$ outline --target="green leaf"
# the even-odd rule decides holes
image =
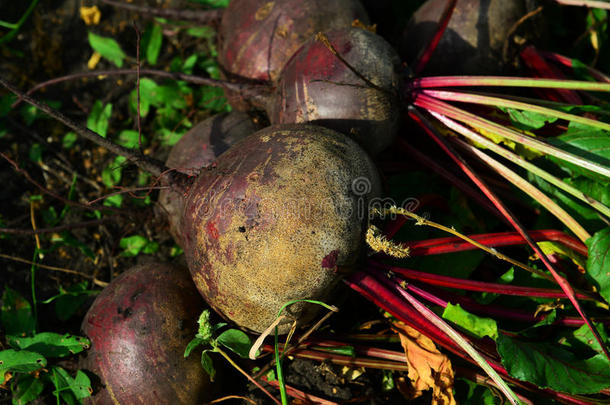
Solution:
[[[139,132],[132,130],[124,130],[119,133],[117,142],[118,144],[127,148],[139,148]],[[145,140],[142,134],[142,143],[144,144]]]
[[[69,287],[59,295],[55,301],[55,312],[57,316],[61,321],[65,321],[72,317],[87,300],[88,296],[97,294],[99,291],[88,290],[88,282],[85,281]]]
[[[30,303],[16,291],[6,286],[2,298],[2,304],[0,318],[5,334],[10,335],[31,335],[34,331],[36,322],[33,316]]]
[[[62,140],[62,144],[63,148],[68,149],[72,148],[73,146],[76,142],[78,138],[76,134],[73,132],[68,132],[63,136]]]
[[[213,362],[207,351],[203,351],[201,357],[201,364],[204,370],[205,371],[209,374],[210,378],[211,382],[212,380],[213,382],[216,371],[213,365]]]
[[[585,242],[588,248],[588,256],[586,270],[588,276],[592,279],[598,290],[600,295],[610,304],[610,226],[596,233]]]
[[[163,38],[162,31],[162,27],[157,24],[150,24],[147,28],[142,41],[147,62],[151,65],[156,65],[161,50]]]
[[[548,142],[566,151],[602,165],[610,166],[610,135],[608,132],[585,125],[571,122],[567,131],[563,134],[553,138],[549,138]],[[582,175],[594,180],[609,181],[606,177],[557,158],[548,155],[549,159],[553,161],[572,175]]]
[[[187,34],[198,38],[207,39],[212,39],[216,34],[215,30],[212,28],[208,26],[200,26],[198,27],[192,27],[186,30]]]
[[[500,108],[500,110],[507,112],[511,120],[511,123],[516,127],[523,130],[530,131],[542,128],[548,123],[554,123],[557,119],[556,117],[552,117],[535,112],[529,111],[522,111],[510,108]]]
[[[209,109],[216,112],[230,111],[230,107],[228,104],[223,91],[221,88],[208,87],[204,86],[202,89],[202,93],[198,106],[202,108]]]
[[[3,117],[7,115],[12,108],[12,104],[16,101],[16,96],[13,94],[5,94],[7,95],[0,96],[0,117]]]
[[[214,8],[226,8],[228,5],[230,0],[189,0],[192,2],[208,6]]]
[[[133,235],[133,236],[122,238],[120,241],[120,246],[123,250],[122,255],[128,257],[133,257],[138,255],[141,253],[150,254],[155,253],[158,249],[159,245],[155,242],[149,240],[143,236],[139,235]]]
[[[121,207],[124,198],[122,194],[116,194],[111,196],[110,196],[105,199],[103,204],[104,206],[113,207]]]
[[[65,369],[56,366],[51,369],[52,376],[51,379],[56,389],[53,393],[56,395],[59,394],[66,403],[71,404],[82,403],[82,400],[90,396],[92,392],[90,380],[85,373],[79,370],[74,378],[71,377]]]
[[[123,64],[123,61],[126,55],[122,50],[118,43],[112,38],[99,36],[89,31],[88,36],[89,43],[91,47],[105,58],[114,63],[117,67],[121,68]]]
[[[23,375],[19,377],[19,378],[13,390],[12,394],[12,405],[24,405],[38,398],[42,392],[44,388],[44,383],[40,379],[35,377],[31,375]]]
[[[41,354],[24,350],[19,351],[11,349],[0,351],[0,384],[4,383],[4,377],[6,372],[13,372],[26,373],[35,371],[47,365],[47,361]]]
[[[603,351],[598,341],[593,335],[589,327],[585,324],[580,327],[572,332],[572,336],[573,340],[590,349],[598,353],[603,354]],[[601,338],[604,343],[608,344],[609,340],[608,335],[604,327],[604,323],[594,323],[595,326]]]
[[[229,349],[243,358],[248,358],[248,354],[251,347],[251,343],[250,339],[247,334],[240,330],[234,329],[229,329],[219,335],[216,341]]]
[[[189,356],[194,349],[200,345],[204,344],[205,342],[203,339],[196,337],[190,341],[185,349],[184,356],[185,358]]]
[[[32,162],[37,163],[41,162],[42,160],[42,154],[43,148],[39,143],[35,143],[31,145],[29,152],[29,157]]]
[[[68,231],[62,231],[59,235],[55,234],[51,239],[52,242],[59,245],[65,245],[77,248],[84,254],[88,257],[93,260],[95,259],[95,255],[91,248],[84,243],[77,239],[73,234]]]
[[[103,183],[109,188],[111,188],[120,182],[122,177],[122,165],[126,162],[126,158],[122,156],[117,156],[111,164],[104,168],[101,175]]]
[[[498,352],[501,356],[503,364],[511,376],[523,381],[528,381],[542,388],[548,388],[573,394],[587,394],[596,393],[603,389],[610,387],[610,363],[603,354],[584,360],[579,359],[571,353],[556,346],[521,342],[500,334],[496,341]]]
[[[87,119],[87,128],[95,132],[99,135],[105,138],[107,134],[108,129],[113,107],[111,103],[104,106],[100,100],[96,100]]]
[[[77,336],[73,336],[69,334],[62,335],[51,332],[43,332],[30,337],[7,336],[7,340],[12,347],[16,347],[23,350],[26,349],[40,354],[46,357],[64,357],[82,352],[90,346],[90,341],[86,338]]]
[[[155,92],[158,85],[154,81],[148,78],[140,78],[140,113],[141,117],[145,117],[148,115],[151,103],[152,103],[154,90]],[[137,91],[133,90],[130,94],[129,101],[131,110],[134,112],[137,112]]]
[[[498,336],[498,330],[496,321],[490,318],[483,318],[470,313],[461,308],[460,304],[454,305],[449,302],[447,306],[444,310],[442,317],[456,324],[476,336],[480,338],[488,336],[495,340]]]

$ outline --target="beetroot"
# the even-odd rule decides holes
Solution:
[[[428,75],[457,75],[462,74],[471,75],[476,74],[487,75],[503,73],[506,69],[502,57],[502,48],[511,27],[526,13],[525,0],[458,0],[449,24],[438,46],[424,71]],[[448,0],[428,0],[417,10],[407,25],[402,39],[401,54],[406,61],[413,61],[435,32],[438,21]]]
[[[295,0],[232,0],[223,15],[219,32],[220,47],[219,52],[219,62],[231,75],[255,80],[274,81],[279,75],[286,62],[301,45],[317,32],[350,26],[355,18],[368,24],[368,18],[364,9],[358,0],[309,1]]]
[[[216,158],[233,144],[260,128],[246,113],[233,112],[215,115],[198,124],[186,133],[172,149],[166,162],[167,166],[189,175],[196,175],[200,170],[213,162]],[[159,195],[159,203],[167,214],[170,232],[178,244],[182,246],[181,233],[182,226],[180,222],[184,208],[184,195],[172,189],[163,189]]]
[[[382,38],[369,31],[357,27],[329,32],[325,35],[334,49],[348,64],[339,59],[322,40],[313,38],[302,47],[290,60],[282,73],[275,96],[272,100],[268,109],[271,122],[276,124],[310,122],[336,130],[352,137],[371,153],[375,154],[390,145],[397,131],[399,112],[396,90],[399,82],[399,57],[390,45]]]
[[[250,136],[232,147],[217,159],[216,165],[201,173],[192,187],[187,198],[184,219],[185,255],[195,283],[207,302],[219,313],[239,326],[257,332],[262,332],[274,321],[281,306],[291,300],[304,298],[326,300],[339,279],[339,271],[354,268],[363,249],[363,239],[368,217],[368,200],[380,193],[378,174],[369,157],[356,143],[344,135],[321,127],[306,125],[282,125],[269,127]],[[290,314],[302,324],[310,320],[318,306],[298,304],[290,307]],[[290,320],[280,325],[280,332],[288,331]]]
[[[96,299],[83,321],[82,328],[93,344],[81,366],[95,373],[101,378],[104,388],[90,399],[91,403],[98,404],[199,404],[212,398],[214,394],[209,378],[202,368],[196,355],[186,359],[183,355],[186,346],[197,331],[197,319],[205,304],[195,288],[187,270],[167,264],[152,263],[134,267],[117,277]]]

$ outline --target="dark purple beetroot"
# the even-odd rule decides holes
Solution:
[[[287,61],[301,45],[318,32],[350,26],[355,19],[368,23],[368,18],[364,9],[358,0],[313,0],[309,1],[295,0],[232,0],[223,15],[219,32],[219,61],[229,77],[265,81],[275,81]],[[242,109],[248,106],[238,95],[228,92],[229,101],[235,108]]]
[[[202,168],[207,166],[232,145],[260,128],[247,114],[238,112],[230,112],[216,115],[205,120],[195,126],[184,135],[172,149],[166,162],[167,166],[185,174],[196,175]],[[184,196],[175,190],[163,189],[159,195],[159,203],[167,213],[170,232],[178,244],[182,246],[181,233],[182,226],[181,221],[184,208]]]
[[[526,12],[525,0],[458,0],[448,27],[423,73],[427,75],[489,75],[505,73],[506,69],[502,56],[502,49],[510,29]],[[412,62],[436,30],[437,24],[448,0],[428,0],[417,10],[407,25],[402,38],[401,54],[406,61]]]
[[[185,207],[185,255],[195,283],[207,302],[219,313],[239,326],[260,333],[274,321],[281,306],[290,300],[307,298],[326,301],[340,277],[340,271],[355,267],[363,250],[363,240],[367,224],[369,199],[380,194],[378,174],[369,157],[354,141],[339,133],[320,127],[308,125],[280,125],[261,130],[235,145],[217,159],[215,166],[200,174],[190,191]],[[302,324],[307,323],[316,313],[318,306],[298,304],[291,307],[290,314]],[[286,333],[291,321],[284,321],[279,329]]]
[[[384,39],[369,31],[358,28],[351,28],[328,32],[327,37],[335,50],[353,69],[349,67],[342,61],[320,40],[313,38],[300,49],[290,60],[282,73],[275,96],[270,103],[268,113],[272,124],[301,123],[308,122],[333,129],[352,137],[368,151],[374,155],[390,145],[397,131],[399,119],[399,109],[396,94],[399,78],[399,69],[400,61],[398,55]],[[367,79],[370,83],[357,75],[359,74]]]
[[[96,405],[114,404],[143,405],[160,404],[200,404],[216,395],[207,375],[203,370],[197,356],[183,357],[185,347],[197,332],[197,320],[205,305],[185,268],[158,263],[135,266],[118,277],[96,298],[84,319],[82,329],[91,341],[92,345],[81,365],[84,369],[94,372],[101,380],[104,387],[88,401]]]

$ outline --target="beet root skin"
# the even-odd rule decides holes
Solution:
[[[507,67],[502,58],[502,47],[511,27],[527,12],[524,0],[509,1],[505,0],[458,0],[448,26],[443,36],[423,73],[430,75],[477,75],[489,75],[506,73]],[[448,0],[428,0],[416,11],[407,25],[402,37],[401,54],[405,60],[412,62],[436,30],[437,24]]]
[[[400,61],[397,53],[384,39],[367,30],[356,28],[329,31],[325,35],[332,47],[350,66],[339,59],[323,41],[313,38],[297,51],[285,67],[278,84],[276,93],[269,105],[268,112],[271,122],[275,124],[298,123],[311,123],[327,127],[345,134],[353,138],[373,156],[391,144],[397,131],[399,123],[399,105],[396,91],[400,78],[399,71]],[[366,79],[359,77],[349,66]]]
[[[195,288],[188,272],[185,268],[165,264],[156,263],[136,266],[122,274],[100,293],[86,315],[81,328],[93,343],[85,358],[81,360],[81,367],[94,373],[100,378],[104,387],[87,401],[95,405],[117,404],[199,404],[216,396],[208,376],[203,370],[196,354],[185,359],[183,354],[187,344],[197,334],[197,319],[205,304]]]
[[[274,321],[281,306],[290,300],[301,299],[327,300],[340,277],[339,269],[355,267],[363,250],[363,235],[366,230],[368,201],[380,193],[378,173],[369,157],[355,142],[343,135],[324,128],[307,125],[282,125],[267,128],[252,135],[230,149],[217,160],[217,165],[199,176],[189,193],[185,213],[185,255],[195,283],[207,302],[220,314],[243,328],[261,333]],[[291,307],[289,313],[302,324],[308,322],[316,313],[318,306],[298,304]],[[280,324],[280,333],[287,333],[292,321],[288,320]],[[365,184],[365,189],[354,190],[354,183],[359,181]]]
[[[219,31],[219,63],[231,74],[243,78],[266,81],[275,81],[285,64],[298,48],[317,32],[351,26],[353,20],[358,19],[364,23],[368,23],[368,15],[358,0],[335,0],[331,1],[315,0],[310,1],[294,0],[232,0],[223,15]]]
[[[238,141],[255,132],[261,127],[250,118],[249,114],[238,112],[219,114],[202,121],[188,131],[172,148],[166,162],[166,166],[191,176],[197,175],[201,169],[211,164],[221,154]],[[170,233],[179,246],[183,246],[181,233],[183,228],[181,223],[185,197],[183,193],[170,189],[163,189],[159,194],[159,203],[167,215]]]

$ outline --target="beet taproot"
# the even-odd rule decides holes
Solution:
[[[269,105],[268,114],[273,124],[310,123],[330,128],[352,137],[373,155],[388,147],[393,140],[398,128],[400,110],[397,96],[400,62],[398,54],[384,39],[367,30],[358,27],[331,31],[313,38],[297,51],[284,68],[276,92]]]
[[[136,266],[120,275],[99,294],[83,320],[82,329],[91,341],[91,348],[81,363],[81,367],[94,373],[102,380],[103,388],[88,400],[95,405],[118,404],[199,404],[212,398],[216,394],[207,374],[203,370],[196,355],[184,358],[184,350],[197,331],[197,319],[205,305],[194,285],[188,271],[182,267],[159,263],[150,263]]]
[[[197,175],[202,168],[208,166],[222,153],[235,143],[258,130],[260,126],[247,114],[240,112],[232,112],[215,115],[201,122],[188,131],[172,148],[166,162],[167,166],[185,174],[193,176]],[[172,189],[162,189],[159,195],[159,203],[167,214],[169,225],[169,230],[175,241],[182,247],[181,231],[182,227],[181,222],[185,196],[181,193]]]
[[[446,30],[424,71],[425,75],[488,75],[505,73],[507,68],[503,61],[502,48],[511,28],[527,12],[525,0],[458,0]],[[405,61],[413,61],[437,29],[437,24],[448,0],[428,0],[416,11],[408,23],[401,39],[401,55]]]
[[[309,1],[295,0],[232,0],[223,14],[219,30],[219,51],[218,60],[228,79],[274,82],[278,77],[285,64],[290,58],[307,40],[318,32],[350,26],[356,18],[364,23],[368,23],[368,15],[358,0]],[[236,109],[243,110],[251,106],[244,98],[234,92],[225,91],[230,104]]]
[[[202,172],[191,187],[186,201],[184,219],[185,256],[195,284],[208,303],[221,315],[243,328],[261,333],[274,321],[281,306],[290,300],[301,299],[327,300],[341,273],[355,267],[362,252],[368,216],[368,201],[380,193],[378,173],[370,158],[355,142],[344,135],[322,127],[301,124],[272,126],[251,135],[228,150],[216,160],[216,165]],[[302,325],[315,316],[318,306],[305,304],[291,306],[289,314]],[[279,329],[284,334],[289,328],[292,320],[285,320]]]

